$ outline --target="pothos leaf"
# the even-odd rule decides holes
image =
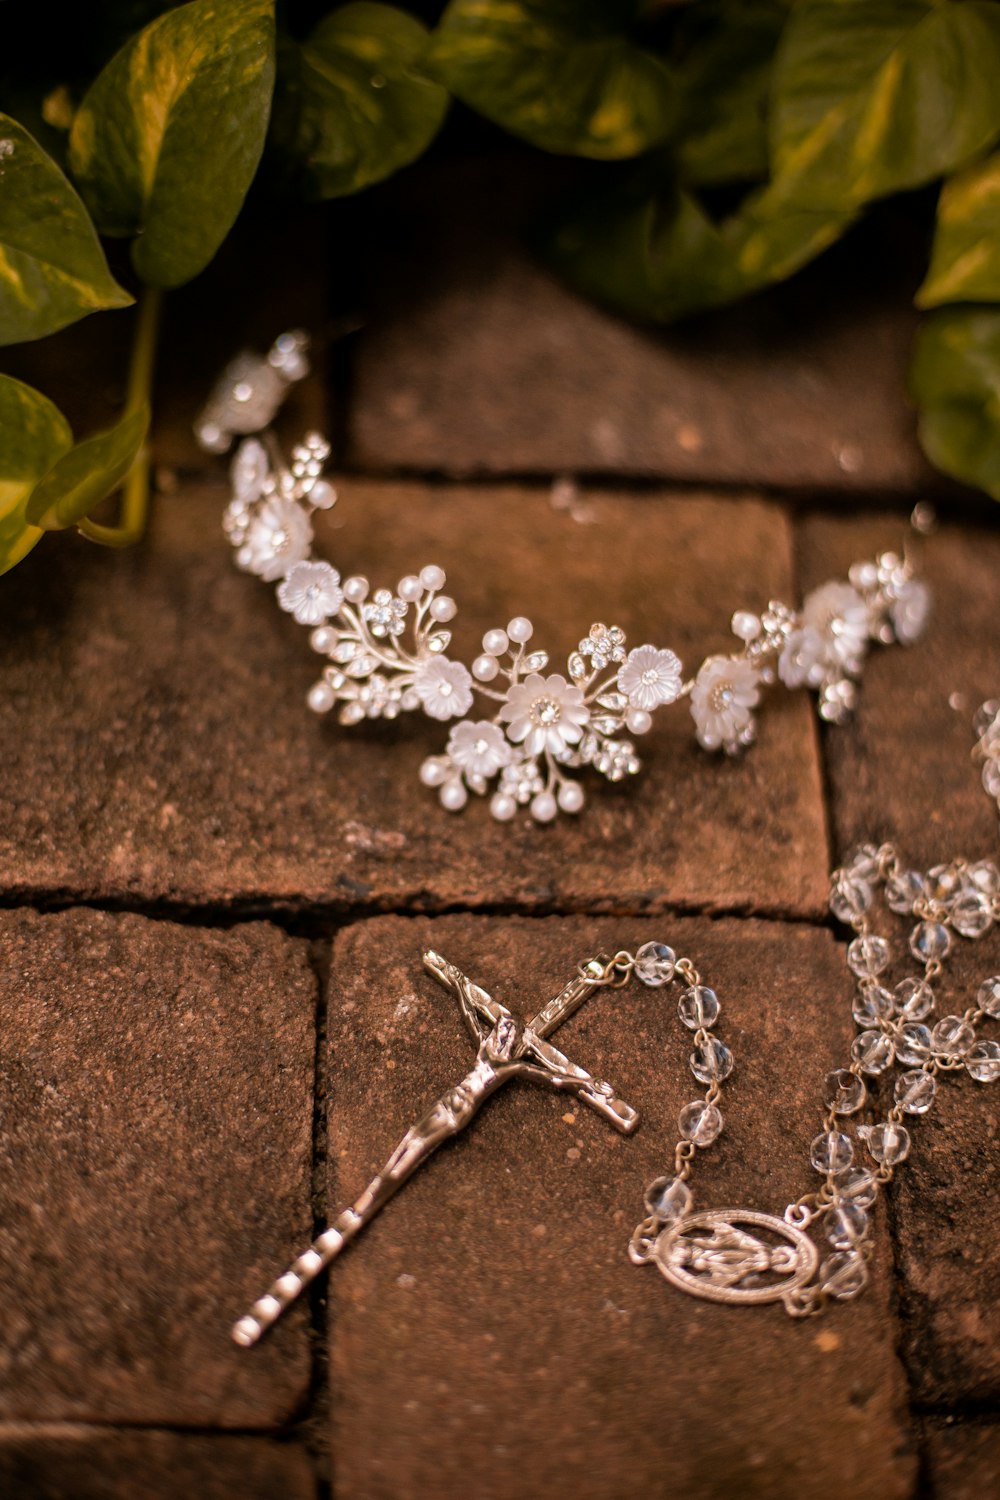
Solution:
[[[298,162],[307,190],[315,197],[330,198],[352,193],[392,174],[422,154],[439,130],[448,107],[448,91],[422,74],[418,65],[427,43],[427,30],[418,20],[391,6],[377,3],[354,3],[343,6],[321,21],[305,44],[284,43],[279,52],[279,88],[275,109],[275,136],[279,145]]]
[[[680,108],[675,155],[682,177],[688,182],[707,185],[766,179],[768,168],[766,109],[773,57],[788,14],[788,0],[703,0],[681,12],[677,39],[685,54],[679,69]]]
[[[626,28],[640,7],[617,0],[452,0],[431,39],[427,66],[465,103],[516,135],[547,151],[607,159],[631,157],[666,137],[676,113],[673,76],[660,59],[632,42]]]
[[[38,480],[72,445],[72,435],[68,423],[53,403],[36,390],[8,376],[0,375],[0,573],[6,572],[24,557],[43,535],[42,530],[27,521],[26,504]]]
[[[1000,301],[1000,152],[968,168],[945,183],[939,198],[936,230],[929,273],[916,297],[917,306],[927,308],[958,301]]]
[[[920,410],[918,431],[923,448],[932,462],[944,472],[980,488],[1000,501],[1000,307],[943,308],[928,315],[919,333],[909,386]]]
[[[45,336],[97,310],[128,305],[133,298],[113,280],[92,223],[83,204],[64,174],[27,131],[7,115],[0,114],[0,343],[8,344]]]
[[[274,74],[273,0],[191,0],[157,18],[127,42],[96,78],[74,119],[70,141],[70,165],[98,225],[107,235],[138,235],[131,250],[135,269],[146,284],[170,288],[191,279],[210,261],[235,220],[259,163],[268,122]]]
[[[817,208],[852,208],[877,197],[932,181],[988,147],[1000,132],[1000,7],[992,0],[802,0],[794,7],[778,53],[773,83],[771,122],[772,159],[775,173],[796,178],[801,201]]]
[[[555,268],[583,292],[638,320],[666,322],[731,301],[787,277],[831,244],[849,225],[851,216],[802,209],[785,179],[749,195],[738,212],[717,224],[710,218],[696,197],[672,181],[653,185],[648,169],[623,191],[588,203],[546,237],[542,250]]]
[[[26,505],[26,518],[33,525],[46,530],[65,529],[86,516],[121,484],[138,456],[149,425],[149,408],[145,406],[127,414],[111,429],[86,439],[59,456],[32,491]]]

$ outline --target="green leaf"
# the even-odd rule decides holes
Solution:
[[[784,179],[749,195],[738,212],[719,224],[713,222],[695,196],[674,183],[654,188],[649,185],[650,171],[644,171],[633,184],[613,196],[590,201],[546,238],[542,251],[555,269],[580,290],[623,313],[642,320],[665,322],[730,302],[788,276],[831,244],[850,224],[850,216],[802,210]]]
[[[25,129],[7,115],[0,114],[0,343],[9,344],[45,336],[97,310],[128,305],[133,300],[112,278],[96,233],[83,203],[60,169]]]
[[[24,557],[43,535],[42,530],[27,521],[26,504],[38,480],[72,445],[72,434],[68,424],[55,405],[34,389],[8,376],[0,375],[0,573],[6,572]]]
[[[438,132],[449,104],[447,90],[420,73],[420,60],[427,43],[427,30],[418,20],[389,5],[356,2],[342,7],[324,19],[301,47],[289,41],[279,53],[279,88],[275,109],[275,137],[280,147],[297,161],[311,197],[330,198],[352,193],[383,179],[420,156]]]
[[[919,434],[923,448],[934,465],[948,474],[982,489],[1000,501],[1000,308],[963,307],[938,310],[927,317],[919,333],[910,379],[911,392],[920,407]]]
[[[775,173],[798,178],[801,202],[820,208],[851,208],[877,197],[930,182],[986,149],[1000,133],[1000,9],[994,0],[802,0],[793,10],[778,55],[774,77],[771,142]]]
[[[79,443],[59,457],[32,491],[26,505],[26,518],[32,524],[45,530],[65,529],[87,515],[103,500],[117,489],[127,475],[140,451],[149,425],[149,408],[145,406],[124,416],[116,426]]]
[[[133,265],[144,283],[167,288],[189,281],[212,259],[238,214],[259,162],[267,128],[274,74],[273,0],[193,0],[153,20],[113,57],[90,88],[76,116],[70,137],[70,165],[98,225],[107,235],[138,235],[132,247]]]
[[[631,42],[626,29],[641,7],[617,0],[451,0],[431,40],[427,65],[461,100],[507,130],[550,152],[606,159],[633,157],[665,138],[675,118],[675,88],[671,73],[658,58]]]
[[[677,41],[686,53],[678,71],[681,99],[675,154],[682,177],[690,183],[709,185],[766,179],[768,172],[766,111],[773,58],[788,12],[788,0],[704,0],[682,11]]]
[[[917,294],[916,305],[925,308],[958,301],[1000,301],[1000,152],[946,181],[939,198],[936,230],[929,273]]]
[[[671,183],[661,191],[648,190],[641,184],[584,204],[578,212],[565,220],[542,246],[547,259],[560,274],[583,293],[636,319],[669,322],[692,310],[725,302],[739,296],[742,290],[726,242],[692,196]]]

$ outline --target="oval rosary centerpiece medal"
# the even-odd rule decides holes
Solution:
[[[756,1304],[786,1300],[810,1281],[818,1268],[819,1256],[816,1246],[803,1231],[774,1215],[739,1209],[692,1213],[660,1231],[650,1256],[669,1282],[688,1293],[709,1300],[734,1304]]]

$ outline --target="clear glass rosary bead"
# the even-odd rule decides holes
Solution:
[[[966,1068],[973,1079],[982,1082],[994,1082],[1000,1079],[1000,1044],[992,1040],[979,1041],[969,1050],[964,1059]]]
[[[717,1138],[723,1127],[723,1117],[717,1107],[702,1100],[696,1100],[683,1107],[679,1115],[679,1126],[682,1135],[699,1147],[707,1147]]]
[[[932,1058],[934,1051],[933,1039],[929,1027],[918,1023],[908,1023],[901,1027],[896,1038],[896,1056],[901,1063],[912,1065],[920,1065]]]
[[[897,1015],[906,1020],[919,1022],[932,1012],[935,1003],[933,990],[927,981],[922,979],[907,978],[899,982],[895,988],[895,1006]]]
[[[938,1056],[953,1057],[960,1057],[970,1050],[976,1039],[974,1029],[963,1017],[953,1015],[942,1018],[935,1026],[932,1033],[932,1039],[935,1052]]]
[[[842,870],[832,885],[829,900],[830,910],[838,920],[848,925],[869,910],[872,904],[873,893],[869,884]]]
[[[867,1030],[862,1032],[855,1038],[851,1049],[852,1059],[869,1075],[878,1075],[891,1066],[894,1060],[895,1050],[892,1038],[880,1031]]]
[[[733,1055],[729,1048],[717,1038],[710,1036],[695,1049],[690,1058],[691,1071],[697,1079],[706,1084],[724,1080],[732,1071],[734,1063]]]
[[[863,1208],[871,1207],[876,1202],[878,1191],[878,1184],[873,1174],[863,1167],[853,1167],[835,1177],[833,1184],[837,1202],[853,1203]]]
[[[645,1193],[645,1206],[649,1214],[656,1217],[663,1225],[671,1224],[683,1218],[690,1210],[692,1199],[691,1190],[681,1178],[661,1177],[650,1184]]]
[[[674,950],[666,944],[654,942],[647,942],[638,949],[634,961],[634,971],[641,982],[651,987],[659,987],[669,982],[673,977],[676,964],[676,955]]]
[[[1000,895],[1000,870],[992,860],[981,860],[972,865],[966,873],[970,888],[974,888],[990,898]]]
[[[992,924],[993,919],[990,898],[979,892],[968,892],[958,898],[952,907],[950,915],[952,926],[962,936],[968,939],[978,939],[986,933]]]
[[[910,914],[915,904],[926,895],[926,887],[924,878],[919,872],[912,870],[905,870],[890,876],[886,883],[885,892],[886,903],[892,911],[898,914]]]
[[[889,946],[885,939],[873,934],[865,934],[853,940],[847,949],[847,961],[850,968],[858,977],[877,977],[888,966],[890,955]]]
[[[865,1208],[855,1202],[842,1202],[835,1205],[827,1215],[825,1228],[828,1241],[836,1249],[851,1249],[864,1239],[868,1228],[869,1219]]]
[[[954,864],[933,866],[926,877],[928,894],[936,902],[948,904],[961,889],[962,873]]]
[[[904,1160],[908,1156],[911,1142],[909,1131],[903,1126],[892,1121],[888,1121],[873,1125],[860,1127],[858,1133],[865,1141],[868,1151],[875,1160],[884,1165],[893,1166]]]
[[[843,1172],[853,1164],[853,1146],[850,1138],[847,1134],[837,1131],[827,1131],[815,1137],[811,1144],[810,1159],[815,1170],[825,1175]]]
[[[864,1257],[855,1250],[836,1251],[821,1264],[820,1271],[821,1285],[828,1295],[837,1300],[848,1300],[860,1294],[867,1284],[867,1270]]]
[[[922,1070],[913,1070],[903,1074],[896,1080],[894,1092],[897,1104],[908,1114],[925,1114],[931,1107],[937,1094],[937,1084],[933,1075]]]
[[[977,1004],[991,1018],[1000,1018],[1000,976],[993,976],[985,980],[978,991]]]
[[[952,938],[948,928],[943,923],[929,920],[918,923],[912,931],[909,942],[910,950],[914,957],[923,962],[936,959],[941,960],[947,957],[952,947]]]
[[[879,876],[879,849],[873,844],[869,843],[858,846],[852,853],[845,868],[851,876],[864,882],[874,882]]]
[[[880,1021],[887,1020],[892,1016],[895,1006],[894,995],[881,985],[869,984],[855,996],[852,1009],[853,1017],[859,1025],[867,1027],[877,1026]]]
[[[720,1005],[715,991],[707,986],[697,985],[684,990],[678,1002],[678,1012],[681,1022],[690,1029],[697,1030],[703,1027],[708,1028],[714,1024],[720,1014]]]
[[[825,1105],[839,1115],[848,1115],[854,1113],[864,1105],[868,1093],[864,1081],[848,1069],[840,1068],[829,1073],[826,1077],[823,1096]]]

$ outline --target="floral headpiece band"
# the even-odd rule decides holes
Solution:
[[[363,576],[342,577],[334,566],[313,556],[312,514],[333,507],[337,493],[322,473],[331,448],[319,434],[307,434],[286,463],[268,427],[291,383],[307,373],[307,339],[302,333],[286,333],[264,357],[243,353],[224,372],[196,426],[199,440],[209,451],[224,452],[241,436],[231,469],[232,496],[223,521],[239,567],[277,585],[278,604],[310,631],[310,646],[326,662],[306,701],[315,713],[336,712],[345,726],[416,710],[451,726],[444,750],[424,760],[419,775],[448,811],[459,812],[473,795],[488,796],[492,817],[506,822],[523,807],[541,824],[582,809],[586,797],[579,774],[588,768],[614,782],[635,774],[642,768],[633,742],[650,729],[654,711],[687,698],[698,742],[706,750],[735,754],[753,742],[763,689],[775,683],[817,691],[819,715],[831,723],[843,723],[854,706],[858,681],[871,643],[911,645],[924,632],[931,593],[908,557],[887,552],[850,568],[847,581],[828,581],[808,594],[799,612],[773,600],[761,614],[740,610],[731,618],[738,651],[708,657],[688,681],[674,651],[649,643],[630,648],[621,628],[596,622],[571,653],[564,672],[550,670],[549,655],[535,646],[532,621],[520,615],[486,633],[471,668],[447,655],[457,604],[445,591],[445,572],[432,564],[374,591]]]

